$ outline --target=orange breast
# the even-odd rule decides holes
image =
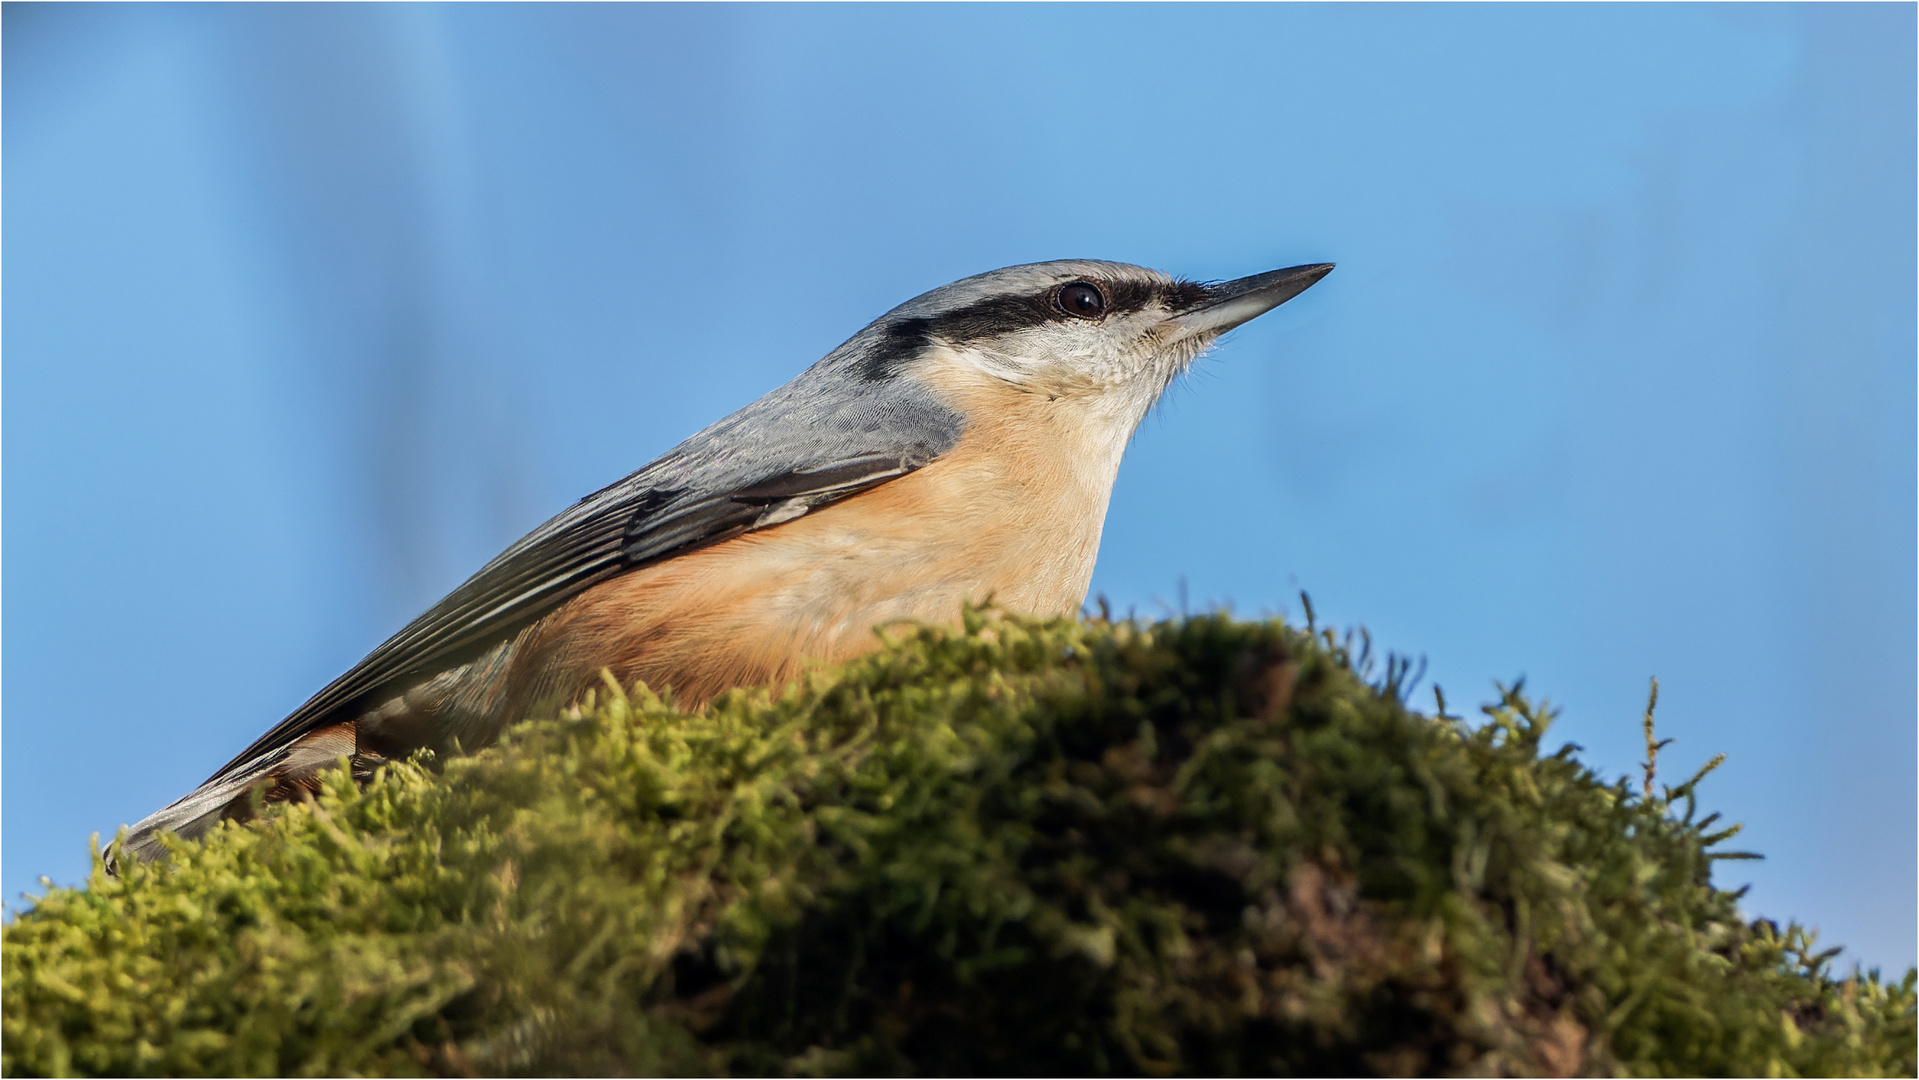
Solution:
[[[841,662],[878,646],[872,628],[904,620],[955,623],[965,602],[991,600],[1008,610],[1041,616],[1076,612],[1088,588],[1122,442],[1097,439],[1071,402],[974,383],[954,390],[973,420],[960,444],[933,463],[901,479],[791,521],[625,575],[578,596],[531,629],[515,648],[506,694],[515,712],[554,698],[572,698],[598,682],[600,670],[673,692],[684,707],[696,707],[728,688],[790,681],[810,661]]]

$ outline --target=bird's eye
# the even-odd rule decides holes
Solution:
[[[1068,315],[1088,319],[1099,319],[1104,313],[1107,302],[1098,287],[1085,282],[1072,282],[1061,287],[1057,295],[1057,305]]]

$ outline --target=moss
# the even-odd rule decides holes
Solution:
[[[1369,685],[1363,665],[1332,635],[1210,617],[1157,625],[1021,621],[974,614],[963,633],[920,632],[779,698],[734,693],[697,716],[613,685],[585,708],[515,729],[499,747],[471,757],[388,767],[363,790],[336,774],[322,797],[176,848],[169,863],[50,892],[4,931],[4,1072],[28,1074],[960,1073],[1363,1073],[1906,1074],[1915,1072],[1914,978],[1834,977],[1804,930],[1745,920],[1709,874],[1727,830],[1693,816],[1697,780],[1648,794],[1599,779],[1566,749],[1541,754],[1549,715],[1513,690],[1476,724],[1411,712],[1399,698],[1402,667]]]

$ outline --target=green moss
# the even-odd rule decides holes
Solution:
[[[469,758],[388,768],[363,791],[337,776],[322,798],[176,848],[170,863],[51,892],[4,930],[4,1070],[7,1074],[838,1073],[857,1072],[1907,1074],[1915,1072],[1915,979],[1834,978],[1804,931],[1740,919],[1735,895],[1710,886],[1714,819],[1692,820],[1695,780],[1650,798],[1595,776],[1565,750],[1541,756],[1546,713],[1513,691],[1477,725],[1412,713],[1398,698],[1399,667],[1376,687],[1332,636],[1211,617],[1149,627],[976,617],[963,634],[919,633],[777,700],[737,693],[693,717],[617,687],[562,719],[519,726],[500,747]]]

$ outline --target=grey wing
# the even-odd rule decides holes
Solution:
[[[790,383],[703,431],[648,466],[577,503],[518,542],[249,746],[209,779],[209,785],[248,770],[310,731],[347,720],[414,679],[463,663],[596,583],[759,528],[770,527],[911,472],[937,458],[957,442],[963,427],[960,418],[908,377],[862,386],[846,376],[846,365],[859,362],[872,327]]]

